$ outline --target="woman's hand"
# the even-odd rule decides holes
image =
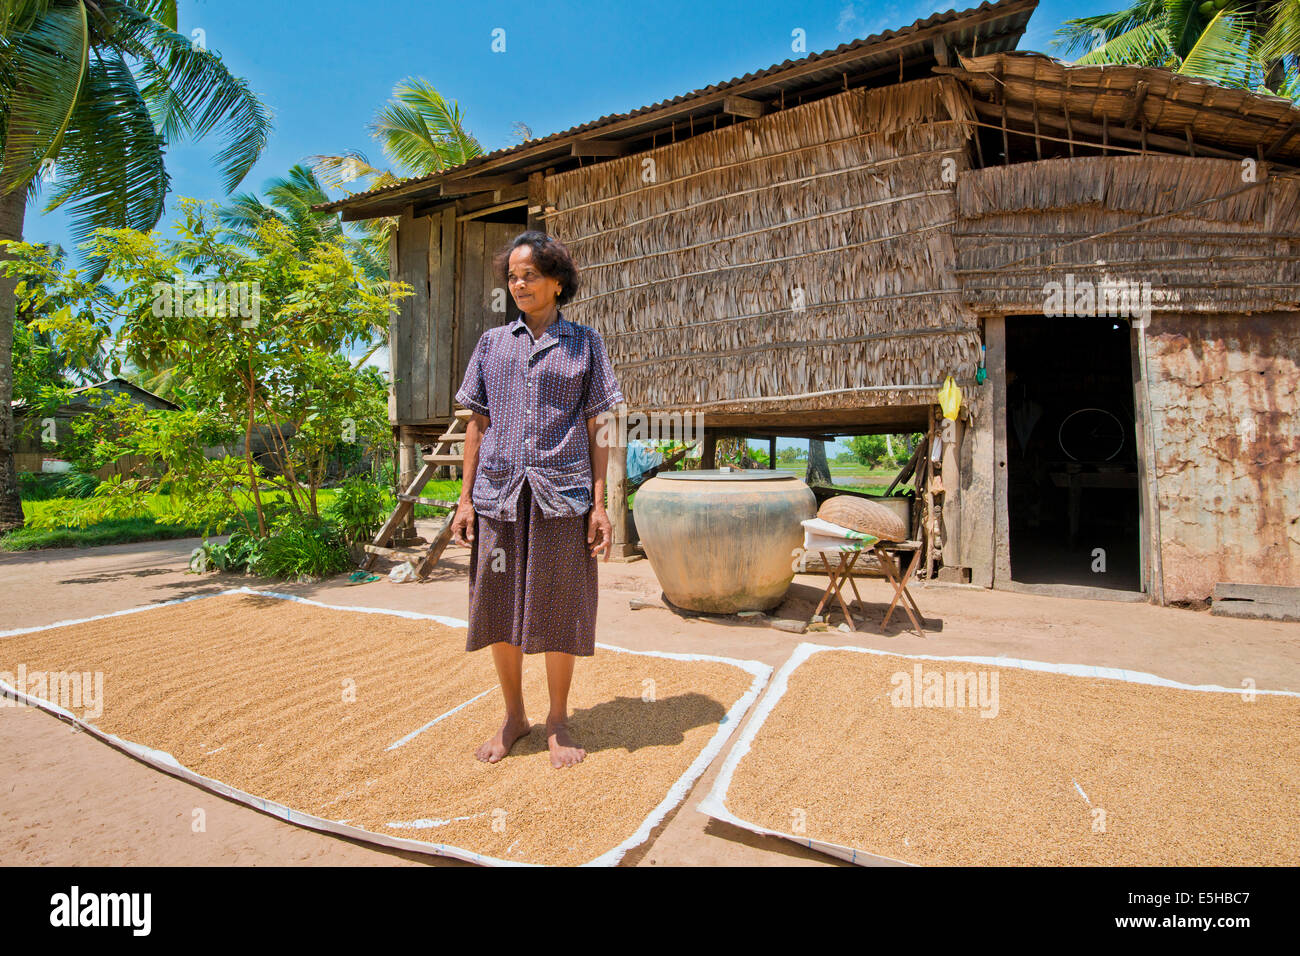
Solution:
[[[587,541],[590,546],[595,542],[590,554],[594,557],[604,551],[606,562],[610,559],[611,552],[609,546],[612,539],[612,527],[603,504],[596,504],[589,512]]]
[[[457,510],[451,526],[453,542],[459,545],[469,547],[473,541],[475,517],[472,501],[461,499],[458,503]]]

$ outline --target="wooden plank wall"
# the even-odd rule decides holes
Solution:
[[[454,205],[431,217],[438,237],[437,249],[431,244],[428,265],[428,273],[434,298],[432,319],[433,341],[436,345],[433,351],[433,384],[431,401],[434,415],[440,420],[450,421],[453,397],[460,384],[454,373],[452,358],[456,332],[455,312],[458,295],[456,279],[457,270],[456,211]]]
[[[401,299],[395,334],[390,339],[398,424],[428,421],[429,288],[427,264],[429,251],[430,227],[428,218],[415,219],[409,207],[401,216],[397,239],[397,279],[411,285],[413,294]]]
[[[390,424],[396,426],[399,420],[396,379],[396,371],[399,367],[398,345],[402,326],[400,307],[397,312],[390,314],[388,332],[389,354],[389,381],[394,384],[389,388],[388,405],[388,416]],[[400,279],[398,259],[398,231],[394,230],[390,235],[388,259],[388,273],[390,281]]]
[[[454,354],[454,373],[458,382],[463,380],[465,368],[481,334],[481,315],[484,308],[482,297],[484,274],[490,272],[483,261],[485,236],[484,223],[470,220],[461,223],[460,268],[460,284],[463,292],[457,310],[457,331]]]
[[[455,210],[451,208],[431,216],[413,217],[409,208],[402,216],[395,242],[395,251],[389,255],[392,277],[411,284],[414,294],[401,300],[400,310],[390,324],[390,371],[394,385],[390,405],[390,420],[393,424],[408,425],[445,421],[450,419],[453,396],[460,383],[453,375],[453,345],[456,293],[454,277],[455,257],[443,251],[456,248],[443,238],[456,232]]]
[[[450,395],[459,389],[469,359],[479,339],[486,330],[512,320],[516,312],[513,301],[499,285],[492,271],[491,260],[495,253],[526,228],[521,224],[468,220],[462,223],[460,296],[458,303],[457,329],[453,380]]]

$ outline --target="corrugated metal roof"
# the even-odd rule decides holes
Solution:
[[[316,211],[330,212],[364,204],[380,198],[393,198],[446,178],[491,163],[506,172],[510,168],[496,162],[512,154],[530,151],[529,160],[536,164],[535,150],[549,143],[567,149],[571,138],[637,117],[646,116],[648,122],[632,133],[638,138],[649,134],[655,126],[653,116],[666,110],[715,93],[767,79],[771,81],[748,93],[791,93],[822,86],[848,72],[855,74],[897,62],[911,53],[924,53],[929,42],[920,38],[914,46],[893,47],[888,51],[871,52],[874,46],[931,28],[971,20],[978,21],[942,32],[950,48],[966,53],[989,54],[1014,50],[1039,0],[1001,0],[958,12],[950,10],[919,20],[907,27],[848,42],[833,49],[792,60],[627,112],[607,115],[569,129],[490,152],[438,173],[414,177],[312,207]],[[830,59],[841,61],[823,70],[806,71],[807,64]],[[863,56],[852,58],[852,70],[842,60],[845,54],[862,51]],[[709,102],[701,112],[717,112],[718,104]],[[798,69],[797,77],[784,76]]]

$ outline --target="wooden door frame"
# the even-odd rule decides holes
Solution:
[[[1007,437],[1007,398],[1006,389],[1007,355],[1006,314],[985,317],[986,368],[993,395],[992,409],[994,444],[993,467],[994,519],[994,544],[992,588],[1012,589],[1009,538],[1009,514]],[[1139,531],[1139,592],[1164,603],[1159,571],[1160,565],[1158,516],[1154,522],[1150,518],[1158,505],[1154,480],[1148,478],[1155,473],[1148,450],[1153,449],[1147,405],[1149,399],[1140,356],[1142,330],[1130,326],[1130,360],[1133,380],[1134,428],[1138,469]],[[1039,591],[1058,585],[1036,586]],[[1064,588],[1077,588],[1072,585],[1060,585]]]

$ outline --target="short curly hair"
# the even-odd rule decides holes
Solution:
[[[572,300],[579,287],[579,277],[577,268],[566,246],[557,239],[539,230],[529,230],[520,234],[493,256],[493,269],[497,280],[509,293],[510,289],[507,279],[510,257],[514,250],[526,244],[532,248],[532,263],[542,275],[560,282],[561,290],[557,298],[557,305],[562,305]]]

